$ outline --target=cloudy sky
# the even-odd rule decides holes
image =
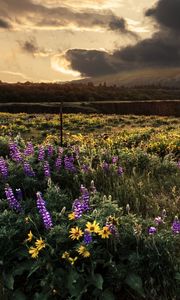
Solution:
[[[65,81],[88,77],[93,77],[119,73],[125,71],[137,70],[150,67],[155,69],[161,67],[176,68],[180,66],[180,0],[0,0],[0,80],[9,82],[40,81]]]

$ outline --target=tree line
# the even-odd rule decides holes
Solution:
[[[180,99],[180,88],[170,87],[164,87],[160,85],[140,86],[128,87],[112,85],[108,86],[106,83],[95,85],[91,82],[86,84],[82,83],[30,83],[32,82],[18,83],[12,84],[0,82],[0,102],[58,102],[62,101],[67,102],[83,102],[104,101],[133,100],[173,100]]]

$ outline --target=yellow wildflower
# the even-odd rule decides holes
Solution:
[[[68,219],[71,220],[75,220],[76,216],[75,218],[75,213],[73,212],[69,214],[68,215]]]
[[[79,240],[79,239],[83,234],[82,230],[76,226],[75,228],[71,228],[70,232],[69,230],[70,235],[69,235],[72,240]]]
[[[70,256],[69,252],[65,251],[62,255],[63,260],[64,259],[68,259]]]
[[[81,255],[86,258],[90,256],[90,253],[85,246],[81,245],[77,250],[77,252]]]
[[[86,227],[88,231],[92,233],[92,232],[97,233],[99,233],[100,230],[99,223],[98,224],[95,220],[93,223],[89,222],[87,222]]]
[[[39,251],[46,247],[46,245],[44,241],[44,239],[43,241],[41,237],[39,240],[36,240],[35,244],[38,250]]]
[[[79,258],[76,256],[75,258],[69,257],[68,260],[71,264],[72,265],[74,265],[75,261]]]
[[[38,248],[34,247],[30,247],[29,250],[30,251],[28,251],[32,258],[37,258],[39,253],[39,252]]]
[[[106,226],[104,226],[102,230],[99,231],[99,236],[100,234],[101,238],[106,239],[104,238],[109,238],[109,235],[112,233],[108,230],[110,229]]]
[[[109,216],[107,219],[107,222],[114,225],[118,225],[119,223],[119,219],[113,216]]]
[[[33,233],[32,235],[31,229],[29,233],[28,234],[28,238],[24,241],[28,242],[31,242],[33,238]]]

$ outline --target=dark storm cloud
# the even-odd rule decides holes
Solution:
[[[146,16],[150,16],[155,18],[158,22],[160,25],[165,26],[174,30],[180,30],[180,0],[160,0],[155,7],[150,9],[146,11]]]
[[[154,18],[159,26],[159,30],[150,38],[137,42],[135,45],[122,48],[115,51],[111,55],[105,52],[99,51],[94,52],[86,50],[71,49],[67,54],[66,57],[70,62],[73,69],[80,72],[85,76],[107,75],[107,74],[136,69],[141,69],[149,67],[153,67],[155,69],[158,67],[180,67],[180,0],[160,0],[154,8],[147,10],[146,16]]]
[[[0,0],[0,16],[7,17],[13,21],[18,25],[25,25],[30,22],[34,26],[41,28],[46,27],[65,27],[65,28],[71,25],[82,28],[82,27],[87,28],[99,27],[102,28],[115,31],[119,31],[122,33],[130,33],[127,27],[125,20],[116,16],[109,10],[103,10],[102,9],[100,13],[99,10],[91,9],[86,10],[84,9],[79,10],[74,10],[63,6],[55,7],[48,7],[41,4],[34,3],[29,0]]]
[[[108,73],[109,74],[113,73],[116,71],[114,67],[111,63],[110,55],[107,53],[103,51],[94,50],[90,50],[72,49],[73,50],[68,50],[66,53],[66,59],[71,62],[71,65],[72,69],[76,70],[80,70],[81,74],[87,76],[92,76],[96,75],[97,76]]]
[[[0,18],[0,28],[7,29],[11,29],[12,27],[10,23],[5,20]]]

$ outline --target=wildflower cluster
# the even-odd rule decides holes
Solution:
[[[0,158],[0,175],[1,173],[2,177],[7,178],[8,176],[8,169],[6,161],[2,158]]]
[[[28,142],[24,151],[24,156],[28,157],[29,156],[34,155],[34,147],[32,143],[33,142]]]
[[[31,246],[28,250],[28,251],[32,258],[37,259],[39,255],[39,252],[46,247],[45,241],[40,237],[39,239],[36,239],[34,246]],[[28,234],[28,236],[26,240],[24,241],[27,243],[32,241],[34,237],[31,231]]]
[[[37,192],[37,207],[41,216],[43,220],[44,225],[46,229],[51,229],[53,225],[52,222],[52,220],[50,214],[47,210],[46,208],[46,204],[43,198],[42,199],[42,194],[39,192]]]
[[[17,212],[21,212],[22,210],[20,202],[15,198],[12,188],[7,184],[5,188],[5,192],[7,200],[9,204],[9,207]]]
[[[9,143],[10,155],[12,159],[13,160],[17,162],[21,162],[23,159],[22,155],[18,146],[16,142],[11,142]]]
[[[90,208],[89,203],[89,193],[87,189],[82,185],[81,186],[81,195],[78,199],[74,200],[72,207],[73,212],[70,214],[69,215],[69,219],[77,219],[81,218],[83,213],[89,211]]]
[[[74,165],[74,157],[72,155],[70,156],[65,155],[64,160],[64,166],[66,170],[71,172],[74,173],[76,172],[76,167]]]
[[[39,149],[38,155],[38,159],[39,161],[43,161],[45,157],[45,150],[43,146],[40,146]]]
[[[35,173],[33,169],[32,168],[32,167],[28,161],[24,161],[23,163],[23,167],[25,175],[30,177],[34,177],[35,175]]]
[[[173,222],[172,226],[172,230],[174,234],[179,234],[180,232],[180,222],[177,216],[176,216]]]

